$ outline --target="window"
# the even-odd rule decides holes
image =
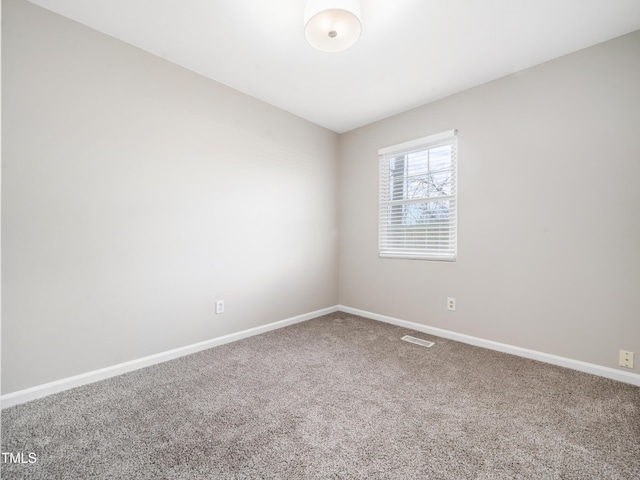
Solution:
[[[457,180],[456,169],[457,131],[453,130],[379,150],[379,257],[456,261],[456,246]]]

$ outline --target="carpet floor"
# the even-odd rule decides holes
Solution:
[[[2,414],[2,452],[35,453],[35,463],[2,463],[2,479],[436,479],[640,479],[640,391],[638,387],[417,332],[339,312],[3,410]],[[407,333],[436,343],[431,349],[399,340]]]

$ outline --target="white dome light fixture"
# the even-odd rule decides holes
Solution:
[[[325,52],[337,52],[346,49],[354,44],[360,37],[362,28],[360,20],[361,6],[360,0],[308,0],[304,11],[305,31],[305,37],[308,43],[316,49]]]

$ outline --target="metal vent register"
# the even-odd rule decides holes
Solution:
[[[435,344],[432,342],[421,339],[407,335],[406,335],[400,339],[402,340],[419,345],[427,347],[431,347]]]

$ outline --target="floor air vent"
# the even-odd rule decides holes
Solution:
[[[431,347],[435,344],[432,342],[421,339],[407,335],[406,335],[400,339],[402,340],[419,345],[427,347]]]

